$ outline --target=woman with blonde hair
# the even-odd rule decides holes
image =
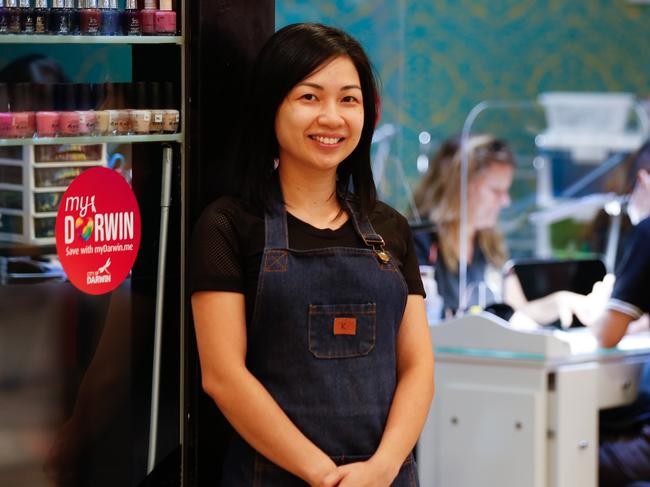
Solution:
[[[500,287],[500,269],[507,259],[507,252],[497,223],[500,210],[510,204],[509,190],[514,176],[515,158],[506,143],[490,135],[472,135],[468,140],[466,149],[468,154],[467,261],[468,305],[477,304],[482,290],[488,301],[497,301]],[[458,271],[460,242],[460,192],[461,160],[460,137],[456,136],[444,141],[438,151],[431,159],[429,169],[414,194],[415,203],[421,218],[433,222],[436,227],[437,240],[429,234],[416,234],[416,244],[420,263],[434,266],[438,292],[442,296],[445,310],[457,311],[459,299]]]

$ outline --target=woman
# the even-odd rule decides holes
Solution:
[[[513,154],[505,143],[489,135],[475,135],[468,138],[468,148],[467,261],[468,304],[477,304],[482,290],[490,302],[497,300],[500,288],[500,268],[505,262],[507,254],[497,223],[500,210],[510,204],[509,190],[513,179],[515,162]],[[454,312],[458,309],[459,297],[459,286],[458,269],[460,241],[460,170],[461,162],[460,137],[452,137],[445,141],[432,159],[429,169],[414,194],[415,203],[421,216],[435,223],[437,232],[437,242],[422,234],[417,236],[418,251],[421,263],[434,266],[438,291],[443,299],[445,309]]]
[[[237,432],[225,460],[222,485],[315,486],[418,486],[411,452],[425,420],[433,392],[433,359],[416,259],[406,219],[376,199],[370,166],[370,145],[376,118],[377,92],[370,64],[360,45],[343,31],[317,24],[293,24],[280,30],[265,43],[253,68],[247,120],[253,140],[242,145],[242,198],[221,198],[206,208],[195,230],[192,247],[192,304],[204,387]]]

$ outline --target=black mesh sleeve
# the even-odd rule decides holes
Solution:
[[[231,215],[218,206],[218,202],[207,207],[201,216],[194,229],[190,246],[190,273],[189,280],[191,293],[199,291],[221,291],[244,292],[244,275],[242,271],[240,242]]]

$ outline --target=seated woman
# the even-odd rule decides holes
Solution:
[[[559,291],[533,301],[527,301],[514,273],[503,282],[501,269],[508,255],[498,224],[499,212],[510,204],[509,190],[512,183],[516,160],[507,144],[491,135],[472,135],[468,140],[467,255],[467,306],[479,305],[484,308],[502,301],[501,289],[505,289],[506,305],[519,312],[517,322],[532,326],[549,324],[558,321],[567,326],[572,322],[571,310],[576,294],[568,291]],[[414,238],[420,264],[433,266],[438,292],[443,300],[444,316],[454,315],[459,306],[460,193],[461,162],[460,137],[455,136],[444,141],[438,151],[431,159],[429,169],[414,194],[415,203],[421,218],[435,224],[435,232],[416,232]]]
[[[467,275],[469,305],[478,304],[480,291],[484,292],[488,304],[500,300],[500,268],[506,262],[507,254],[497,223],[500,210],[510,204],[509,189],[513,180],[515,161],[514,156],[505,143],[489,135],[476,135],[469,138],[468,192]],[[415,237],[420,264],[433,266],[439,294],[443,298],[446,315],[458,310],[459,296],[458,268],[460,240],[460,137],[456,136],[446,140],[431,160],[429,169],[414,194],[415,202],[421,217],[434,223],[436,227],[436,236],[432,233],[417,233]]]

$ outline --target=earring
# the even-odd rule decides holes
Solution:
[[[279,157],[278,159],[277,157],[273,159],[274,166],[273,167],[274,170],[278,170],[277,169],[279,165]]]

